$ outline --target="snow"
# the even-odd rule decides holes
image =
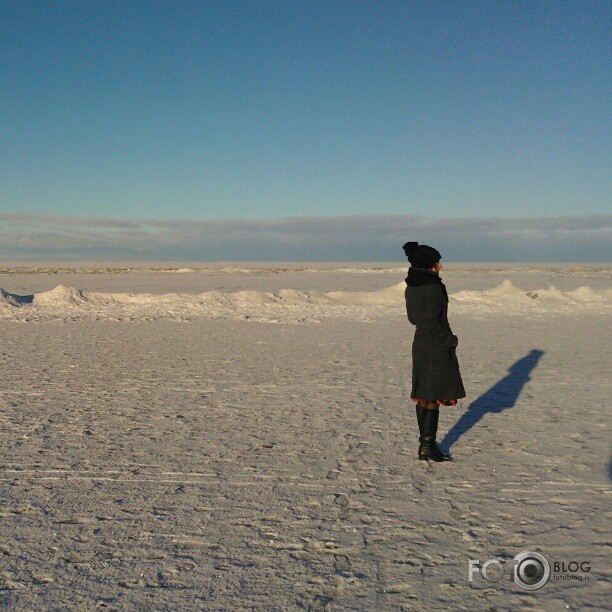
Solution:
[[[30,304],[24,306],[15,296],[0,288],[0,318],[43,322],[68,317],[135,321],[165,319],[189,321],[199,318],[228,319],[232,318],[291,323],[317,322],[326,318],[356,318],[366,320],[387,315],[403,308],[405,283],[402,281],[389,287],[370,291],[302,291],[286,288],[274,292],[253,290],[231,291],[210,291],[197,294],[181,293],[152,294],[146,293],[89,292],[63,285],[34,294]],[[480,290],[463,289],[450,294],[449,299],[456,312],[479,314],[487,312],[509,315],[565,313],[589,311],[608,314],[612,303],[612,289],[595,290],[585,285],[570,291],[562,291],[550,285],[548,289],[527,290],[515,286],[509,279],[505,279],[492,289]]]
[[[171,267],[194,269],[189,273],[126,266],[92,273],[93,266],[0,273],[0,555],[0,600],[19,609],[264,609],[533,609],[604,609],[608,606],[609,456],[610,268],[590,265],[449,264],[442,273],[450,295],[449,321],[459,340],[457,353],[467,394],[458,406],[441,410],[439,441],[456,459],[449,464],[429,464],[417,460],[418,435],[413,403],[409,400],[413,327],[407,322],[404,304],[404,267],[376,264],[208,265],[184,262]],[[510,559],[523,550],[539,550],[552,561],[589,561],[592,568],[588,582],[553,581],[535,593],[519,590],[508,575],[499,583],[468,582],[468,560]]]

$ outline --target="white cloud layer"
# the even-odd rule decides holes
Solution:
[[[445,261],[610,261],[612,257],[612,215],[573,216],[529,218],[459,218],[437,219],[411,215],[291,218],[267,220],[172,221],[168,220],[71,217],[31,213],[0,213],[0,255],[7,260],[51,259],[56,260],[80,259],[189,260],[195,261],[304,260],[402,261],[404,257],[401,247],[408,239],[438,247]]]

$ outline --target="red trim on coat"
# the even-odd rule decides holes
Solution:
[[[434,403],[439,405],[452,406],[456,405],[458,400],[454,399],[431,400],[424,400],[417,398],[410,398],[416,403],[420,402],[425,403]]]

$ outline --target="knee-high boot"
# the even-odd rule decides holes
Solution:
[[[419,402],[416,405],[416,414],[419,430],[419,441],[422,442],[423,432],[423,413],[427,407]]]
[[[421,444],[419,450],[419,459],[426,460],[430,459],[437,462],[448,461],[453,459],[449,455],[441,452],[437,444],[436,439],[439,415],[439,406],[432,408],[425,408],[422,417],[422,425]]]
[[[418,453],[419,459],[426,459],[428,454],[428,442],[425,437],[425,428],[424,424],[426,416],[425,414],[428,410],[427,408],[427,404],[419,402],[416,405],[416,412],[417,420],[419,428],[419,449]]]

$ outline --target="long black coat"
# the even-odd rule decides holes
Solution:
[[[412,349],[412,385],[411,398],[431,401],[447,399],[458,399],[466,396],[455,351],[456,338],[453,334],[447,319],[447,309],[448,299],[445,287],[438,275],[427,270],[411,267],[406,281],[407,285],[405,294],[408,319],[416,328]]]

